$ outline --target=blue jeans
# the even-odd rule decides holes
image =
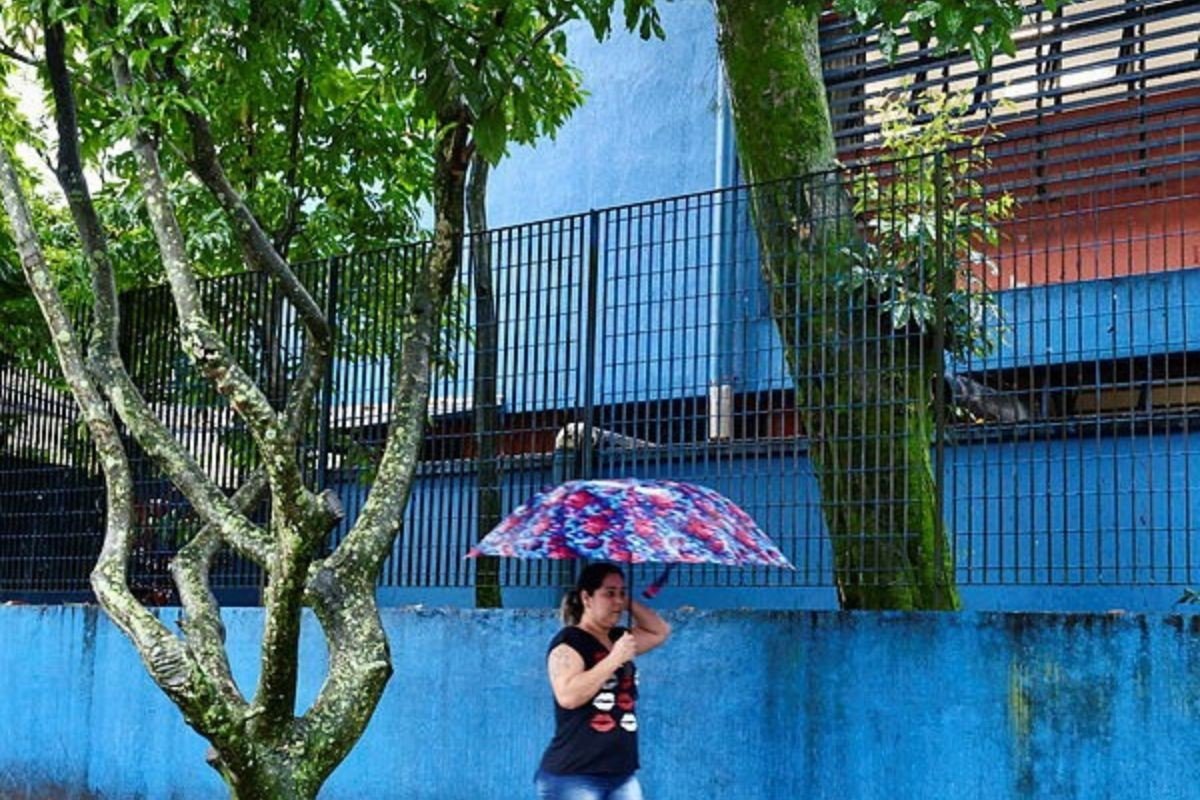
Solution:
[[[539,770],[534,778],[538,800],[644,800],[640,785],[635,775],[619,776],[597,775],[558,775]]]

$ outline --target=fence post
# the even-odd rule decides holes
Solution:
[[[584,360],[582,367],[584,371],[583,404],[583,437],[579,472],[573,478],[587,479],[593,477],[595,411],[594,402],[596,355],[599,262],[600,256],[600,213],[593,208],[588,214],[589,230],[585,324]]]
[[[946,305],[949,295],[947,283],[952,291],[956,271],[952,263],[947,263],[944,234],[945,216],[945,193],[944,153],[939,150],[934,155],[935,226],[933,291],[936,314],[933,345],[937,371],[934,381],[934,410],[935,420],[934,443],[934,502],[935,548],[941,548],[945,535],[944,508],[945,470],[946,394]],[[946,554],[935,552],[936,563],[940,563]],[[948,258],[953,259],[953,252]]]
[[[339,257],[330,257],[327,280],[327,294],[325,300],[325,314],[331,334],[331,350],[329,363],[324,375],[319,412],[317,445],[316,486],[319,491],[327,488],[327,468],[330,446],[330,436],[334,379],[334,368],[337,337],[337,297],[339,289]]]

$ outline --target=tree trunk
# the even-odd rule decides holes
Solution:
[[[478,537],[482,538],[500,522],[501,512],[500,476],[498,460],[498,337],[496,305],[492,282],[490,242],[487,236],[486,195],[489,167],[487,160],[476,152],[472,159],[467,195],[467,213],[472,236],[470,252],[475,298],[475,347],[473,393],[473,406],[476,454]],[[502,606],[498,557],[484,556],[476,560],[475,598],[477,608],[498,608]]]
[[[316,798],[323,779],[313,781],[314,776],[305,767],[303,760],[282,759],[278,752],[264,751],[247,744],[247,749],[253,753],[252,759],[247,759],[247,765],[234,772],[226,768],[229,758],[224,758],[218,763],[214,764],[225,780],[232,800],[312,800]]]
[[[839,175],[820,58],[817,15],[784,0],[716,0],[720,46],[728,81],[743,170],[754,187],[751,199],[763,275],[769,286],[773,315],[803,412],[811,459],[821,490],[823,516],[832,541],[839,598],[843,608],[956,609],[959,603],[930,457],[932,431],[930,392],[939,354],[928,340],[889,329],[877,309],[837,287],[851,265],[843,250],[857,241],[851,203]]]

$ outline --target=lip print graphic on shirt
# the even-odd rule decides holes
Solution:
[[[593,701],[593,705],[601,711],[608,711],[612,709],[614,705],[614,695],[610,692],[601,692],[594,697]]]
[[[597,713],[592,718],[589,724],[592,729],[600,733],[606,733],[611,731],[615,728],[616,724],[612,716],[606,713]]]
[[[635,707],[635,700],[629,693],[622,692],[617,695],[616,704],[621,711],[633,711]]]
[[[617,677],[614,675],[604,682],[602,686],[602,690],[611,692],[613,690],[617,688],[618,682]]]
[[[638,728],[638,725],[636,717],[633,713],[625,713],[620,720],[620,725],[623,730],[630,732],[636,732]]]

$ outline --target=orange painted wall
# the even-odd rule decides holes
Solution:
[[[1007,126],[1002,140],[990,148],[996,155],[984,181],[998,190],[1007,187],[1019,202],[1015,218],[1003,226],[1004,240],[991,254],[1000,272],[987,278],[991,288],[1066,282],[1164,271],[1200,266],[1200,175],[1200,145],[1189,132],[1185,111],[1139,114],[1135,100],[1046,116],[1041,124],[1064,130],[1060,134],[1036,136],[1033,121]],[[1189,100],[1186,94],[1158,96],[1145,110]],[[1140,126],[1146,134],[1113,134],[1118,129]],[[1117,123],[1094,123],[1098,117],[1119,118]]]

